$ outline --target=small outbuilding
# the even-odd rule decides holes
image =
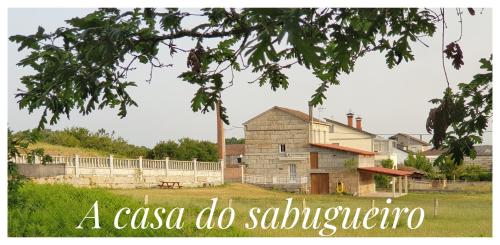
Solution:
[[[375,174],[387,175],[392,177],[391,186],[392,184],[392,193],[384,192],[378,192],[374,190],[370,192],[366,192],[364,196],[385,197],[399,197],[408,194],[408,178],[411,174],[410,172],[406,171],[381,167],[361,167],[358,168],[360,183],[360,185],[371,185],[372,182],[375,187],[374,178]],[[396,182],[398,185],[398,190],[396,193]],[[402,191],[404,187],[404,192]]]

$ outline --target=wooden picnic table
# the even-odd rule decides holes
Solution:
[[[170,189],[179,188],[179,189],[183,187],[180,184],[180,182],[172,181],[160,181],[160,184],[158,186],[161,188],[165,188]]]

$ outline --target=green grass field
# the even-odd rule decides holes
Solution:
[[[248,212],[251,207],[269,208],[278,207],[284,209],[287,198],[291,197],[295,200],[293,206],[302,209],[302,200],[305,199],[308,208],[325,208],[340,206],[349,207],[353,210],[358,207],[366,210],[371,207],[372,198],[363,198],[341,195],[305,195],[285,193],[242,184],[228,184],[220,187],[198,188],[188,188],[177,190],[153,189],[114,190],[77,188],[65,185],[42,185],[28,184],[21,189],[21,194],[24,199],[21,205],[9,207],[8,228],[9,236],[178,236],[302,236],[317,237],[319,229],[302,229],[300,223],[292,230],[267,230],[259,229],[249,230],[244,228],[244,223],[251,221],[248,217]],[[398,237],[413,236],[446,237],[455,236],[464,237],[492,236],[492,204],[491,183],[488,186],[462,192],[442,193],[413,193],[393,200],[392,204],[385,204],[385,199],[375,199],[375,207],[407,207],[411,209],[415,207],[423,207],[426,215],[423,225],[414,231],[406,228],[406,219],[402,219],[396,229],[378,229],[366,230],[362,228],[345,230],[340,227],[343,220],[338,219],[331,222],[338,228],[333,236],[372,237]],[[164,227],[157,229],[135,230],[128,227],[120,231],[113,227],[114,214],[122,207],[130,207],[133,211],[140,207],[144,207],[144,195],[148,195],[149,203],[146,207],[153,209],[157,207],[164,207],[169,210],[175,207],[185,207],[184,226],[181,230],[169,230]],[[235,223],[228,229],[197,230],[194,224],[196,214],[211,203],[210,199],[218,196],[219,202],[216,215],[232,200],[232,206],[236,212]],[[90,229],[94,221],[87,222],[81,230],[75,228],[96,200],[99,200],[99,212],[101,229]],[[439,201],[438,215],[433,218],[433,202],[436,197]],[[130,223],[130,216],[121,220],[123,224]],[[148,221],[155,221],[151,210]]]

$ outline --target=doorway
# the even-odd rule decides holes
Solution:
[[[327,173],[311,173],[311,194],[329,194],[329,174]]]

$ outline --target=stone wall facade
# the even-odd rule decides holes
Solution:
[[[308,192],[310,188],[310,173],[329,173],[329,189],[330,193],[336,192],[337,181],[344,183],[344,192],[355,194],[359,192],[359,176],[356,168],[374,166],[374,157],[361,155],[350,152],[311,146],[310,143],[331,144],[330,126],[326,123],[316,122],[311,123],[281,110],[277,109],[271,109],[245,123],[245,162],[247,166],[245,170],[245,180],[249,180],[253,183],[286,190],[295,189]],[[318,152],[318,169],[311,169],[310,152]],[[346,166],[346,162],[352,160],[355,164],[351,166]],[[363,186],[374,184],[367,179]],[[284,144],[285,151],[283,153],[280,145]],[[366,190],[375,188],[367,187]]]
[[[271,110],[245,125],[245,162],[247,166],[244,173],[252,175],[288,176],[289,172],[290,164],[295,164],[296,168],[297,177],[307,176],[307,166],[309,161],[308,156],[303,154],[308,152],[309,146],[309,124],[287,113],[277,110]],[[285,152],[280,152],[280,145],[285,144]],[[298,154],[294,158],[286,153]],[[288,158],[288,160],[280,160],[280,158]]]

